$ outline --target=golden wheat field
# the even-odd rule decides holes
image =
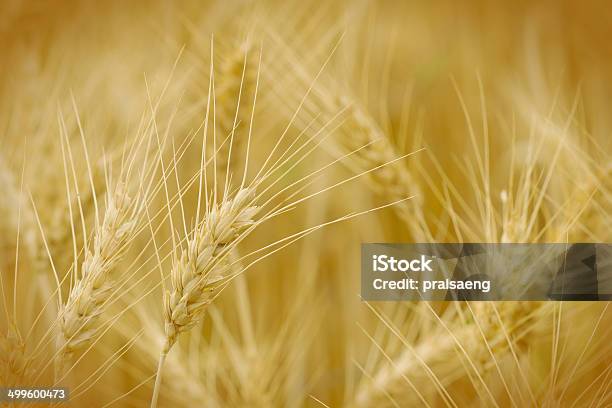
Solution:
[[[535,1],[402,2],[384,1],[37,1],[1,0],[0,15],[0,387],[66,387],[70,402],[0,402],[4,406],[147,407],[612,407],[612,312],[607,301],[579,302],[365,302],[360,297],[360,250],[366,242],[608,243],[612,237],[612,10],[607,2]]]

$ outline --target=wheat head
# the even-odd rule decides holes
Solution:
[[[106,304],[114,288],[113,269],[125,251],[126,245],[134,233],[137,222],[137,218],[132,206],[132,201],[127,193],[125,185],[120,183],[114,192],[106,194],[106,207],[102,223],[96,227],[93,238],[93,244],[91,248],[86,248],[80,272],[80,276],[70,290],[67,301],[61,306],[59,314],[59,331],[56,342],[57,353],[56,362],[56,376],[65,372],[66,366],[74,353],[92,341],[97,331],[97,320],[104,310]]]
[[[241,234],[257,223],[254,219],[259,209],[253,203],[256,191],[251,188],[241,188],[231,199],[225,196],[220,203],[213,204],[206,213],[202,224],[197,226],[188,240],[186,248],[175,254],[171,274],[171,289],[164,292],[165,341],[160,356],[151,406],[156,407],[160,387],[162,370],[166,355],[178,339],[180,334],[189,330],[200,321],[208,305],[210,305],[218,291],[233,275],[242,271],[235,271],[227,261],[229,253],[235,248]]]
[[[181,333],[188,330],[199,321],[207,305],[209,305],[220,286],[224,283],[228,276],[229,266],[224,260],[224,255],[236,245],[236,239],[248,228],[255,224],[253,217],[257,214],[258,207],[252,204],[255,192],[248,188],[243,188],[231,199],[225,199],[209,211],[201,227],[195,230],[192,238],[188,240],[187,246],[175,259],[172,271],[172,288],[164,294],[164,310],[166,341],[163,351],[168,352]]]

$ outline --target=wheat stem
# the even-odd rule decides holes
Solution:
[[[162,378],[163,366],[169,350],[169,345],[167,341],[166,341],[160,353],[156,375],[155,380],[154,388],[151,403],[151,408],[156,408],[158,403],[159,394],[161,385]]]

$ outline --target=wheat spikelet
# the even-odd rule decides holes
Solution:
[[[56,360],[56,377],[64,373],[73,353],[93,340],[97,330],[96,322],[104,310],[105,304],[114,288],[113,269],[125,251],[126,245],[132,237],[137,223],[138,207],[132,207],[133,202],[128,195],[124,184],[119,183],[114,192],[106,194],[106,207],[102,223],[96,227],[93,237],[93,244],[91,248],[86,248],[80,272],[80,276],[71,289],[67,300],[61,307],[59,314],[60,319],[58,336],[56,342],[57,353]]]

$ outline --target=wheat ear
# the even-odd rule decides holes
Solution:
[[[195,230],[193,238],[188,241],[187,247],[175,261],[172,273],[172,290],[166,293],[164,299],[165,312],[166,352],[175,343],[179,334],[190,329],[197,323],[219,287],[227,277],[228,265],[223,262],[224,255],[234,247],[240,234],[255,223],[253,219],[257,212],[258,208],[251,204],[254,196],[254,191],[247,188],[239,190],[232,200],[224,200],[220,205],[213,207],[206,218],[202,227]]]
[[[414,198],[408,201],[404,200],[393,206],[395,212],[412,234],[415,240],[425,239],[425,233],[417,221],[423,217],[422,206],[422,192],[418,182],[404,162],[396,159],[403,156],[400,149],[393,143],[374,117],[350,94],[345,92],[335,83],[331,82],[324,86],[322,82],[311,85],[312,74],[298,63],[299,59],[281,40],[279,54],[284,56],[292,69],[286,71],[295,74],[298,84],[297,88],[309,89],[312,85],[312,101],[301,113],[304,124],[316,119],[322,112],[330,118],[341,112],[344,120],[338,131],[338,137],[329,140],[326,144],[339,155],[355,151],[350,160],[342,162],[353,171],[360,172],[373,168],[380,168],[376,171],[368,173],[366,181],[374,193],[395,202],[412,196]],[[283,77],[284,73],[278,71],[277,76]],[[271,78],[276,82],[279,78]],[[293,95],[300,95],[298,91]]]
[[[133,236],[137,222],[137,207],[132,206],[132,200],[128,197],[125,186],[120,183],[114,191],[106,194],[106,207],[102,223],[96,226],[93,238],[93,248],[86,248],[80,272],[80,276],[70,290],[67,301],[61,306],[60,311],[59,331],[56,342],[57,353],[55,362],[56,374],[56,380],[66,372],[66,365],[71,359],[73,353],[92,341],[97,331],[96,323],[99,317],[103,312],[114,287],[113,283],[112,270],[125,251],[126,245]]]
[[[407,226],[415,225],[414,204],[420,204],[420,189],[413,176],[402,161],[395,161],[400,155],[396,148],[376,122],[367,112],[353,101],[346,97],[336,98],[335,110],[346,109],[346,119],[341,129],[342,138],[339,143],[345,151],[353,151],[366,145],[352,156],[350,165],[355,167],[359,170],[378,167],[387,163],[391,163],[368,175],[367,179],[371,188],[378,194],[395,201],[414,196],[416,200],[405,201],[393,207],[397,214]]]
[[[161,352],[151,406],[156,407],[160,388],[163,364],[169,351],[176,342],[180,334],[187,331],[200,321],[207,307],[211,303],[218,291],[237,271],[233,271],[227,260],[227,255],[236,246],[241,235],[257,223],[254,219],[259,209],[253,203],[255,192],[252,188],[242,188],[230,199],[224,197],[220,204],[212,205],[201,224],[195,228],[184,249],[175,252],[171,277],[171,288],[164,293],[165,341]]]

